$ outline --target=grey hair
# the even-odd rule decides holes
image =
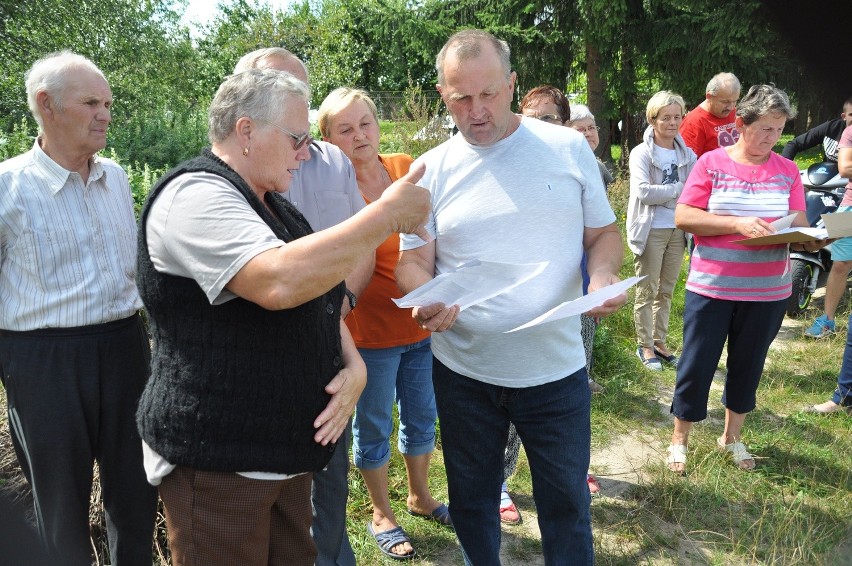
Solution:
[[[739,102],[736,111],[736,116],[742,119],[744,124],[748,125],[753,123],[762,117],[772,114],[784,114],[788,120],[795,118],[797,111],[791,104],[788,95],[782,90],[770,84],[753,85]]]
[[[286,60],[292,58],[300,64],[305,73],[305,76],[308,76],[307,68],[303,62],[294,54],[288,50],[282,47],[270,47],[255,50],[242,56],[234,68],[234,74],[238,74],[250,69],[258,68],[259,62],[264,59],[277,57]]]
[[[243,117],[247,117],[255,121],[271,123],[285,113],[291,97],[296,97],[307,103],[310,93],[308,86],[288,73],[272,70],[250,69],[244,72],[226,77],[218,89],[208,110],[208,139],[213,144],[222,142],[234,132],[238,120]]]
[[[57,109],[62,109],[67,79],[74,70],[85,69],[92,71],[101,77],[106,81],[104,74],[92,61],[85,57],[67,50],[51,53],[37,60],[24,75],[28,105],[33,116],[40,128],[43,128],[43,119],[38,108],[37,95],[41,92],[46,92]]]
[[[649,124],[654,120],[662,109],[672,104],[679,105],[681,117],[685,116],[686,110],[684,99],[679,95],[670,91],[659,91],[652,96],[649,100],[646,107],[646,119]]]
[[[449,38],[437,55],[435,64],[438,78],[438,84],[444,84],[444,62],[450,48],[454,48],[458,61],[463,61],[477,57],[482,53],[482,43],[490,43],[498,54],[505,76],[509,77],[511,73],[510,50],[508,43],[483,30],[473,29],[466,29],[456,33]]]
[[[741,84],[738,78],[733,73],[727,72],[721,72],[712,77],[708,83],[706,89],[706,93],[714,96],[721,90],[726,89],[738,93],[741,91]]]
[[[581,104],[571,104],[570,122],[572,123],[576,121],[587,119],[590,119],[595,122],[595,118],[588,107],[588,106]]]

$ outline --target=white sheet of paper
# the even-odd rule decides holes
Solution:
[[[647,276],[637,277],[635,276],[602,288],[574,300],[565,302],[561,304],[533,320],[506,332],[513,332],[548,322],[554,321],[584,313],[597,306],[602,305],[605,301],[621,294]]]
[[[782,230],[790,228],[794,219],[795,219],[798,213],[794,213],[778,219],[770,223],[777,230]]]
[[[852,236],[852,212],[834,212],[836,213],[824,214],[821,215],[825,225],[827,233],[831,238],[839,238]]]
[[[807,227],[790,227],[788,228],[780,229],[774,234],[802,233],[813,237],[817,239],[824,239],[828,237],[828,233],[825,228]]]
[[[407,308],[442,303],[448,306],[458,304],[462,310],[505,292],[538,275],[546,268],[549,262],[544,262],[529,264],[513,264],[474,260],[451,272],[441,274],[422,286],[399,299],[392,299],[399,308]]]

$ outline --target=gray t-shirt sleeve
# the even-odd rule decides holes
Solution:
[[[265,251],[285,245],[256,213],[236,188],[220,176],[208,173],[189,173],[176,178],[164,189],[152,205],[146,227],[149,253],[156,270],[164,273],[194,279],[204,292],[211,304],[221,304],[236,297],[224,287],[252,258]]]

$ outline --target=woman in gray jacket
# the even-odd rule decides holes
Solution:
[[[679,95],[665,90],[653,95],[647,104],[646,117],[649,124],[643,135],[643,142],[631,151],[629,160],[630,184],[627,219],[628,246],[634,254],[634,264],[637,276],[646,276],[635,288],[634,320],[638,344],[636,355],[647,369],[661,371],[663,362],[676,367],[677,358],[666,344],[672,293],[680,272],[685,248],[685,234],[675,227],[674,210],[685,181],[697,159],[693,151],[686,146],[678,131],[685,113],[685,102]]]

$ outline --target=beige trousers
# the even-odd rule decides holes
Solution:
[[[652,349],[655,341],[666,342],[673,290],[677,282],[684,256],[685,240],[683,231],[676,229],[651,229],[643,254],[639,256],[634,256],[635,275],[647,277],[636,285],[634,308],[634,320],[638,345]]]

